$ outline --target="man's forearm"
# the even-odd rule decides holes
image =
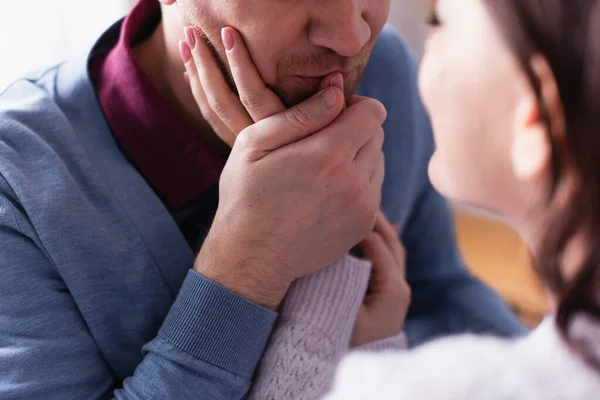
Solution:
[[[269,263],[266,256],[259,259],[252,257],[240,247],[228,242],[227,235],[219,234],[217,225],[213,228],[206,239],[194,265],[194,270],[214,282],[243,297],[249,301],[270,310],[275,311],[283,299],[291,283],[291,279],[287,279],[281,274],[276,274],[275,268],[269,268]]]
[[[254,304],[191,270],[179,294],[156,339],[144,347],[145,357],[133,376],[124,381],[123,388],[114,393],[119,400],[154,398],[233,400],[243,398],[250,386],[251,379],[265,347],[276,318],[276,314]]]

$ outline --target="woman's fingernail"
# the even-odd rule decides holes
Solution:
[[[222,40],[226,50],[229,51],[233,49],[234,45],[234,39],[229,29],[225,28],[223,28],[221,33],[222,35]]]
[[[333,90],[329,89],[325,89],[320,95],[324,111],[330,110],[330,109],[334,108],[337,102],[337,98],[336,95]]]
[[[339,74],[334,75],[330,80],[329,86],[339,88],[343,93],[344,89],[344,81],[343,76],[341,73],[337,73]]]
[[[188,45],[185,41],[180,41],[179,44],[180,55],[182,60],[184,64],[188,62],[192,57],[192,55],[190,49]]]
[[[188,86],[192,86],[190,84],[189,74],[186,72],[188,71],[184,72],[184,78]]]
[[[192,51],[195,47],[196,43],[195,33],[194,35],[194,29],[190,27],[186,27],[185,30],[185,37],[189,47]]]

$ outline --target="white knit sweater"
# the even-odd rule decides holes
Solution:
[[[279,320],[257,371],[247,400],[318,400],[329,391],[340,359],[349,352],[351,336],[357,314],[367,291],[371,267],[370,262],[347,256],[335,264],[324,270],[295,282],[290,289],[280,310]],[[360,349],[373,353],[388,350],[397,350],[406,348],[406,337],[401,333],[396,336],[363,345]]]
[[[469,335],[441,340],[412,351],[377,354],[356,353],[349,356],[342,362],[331,394],[325,400],[404,400],[517,400],[595,400],[600,399],[600,373],[589,366],[579,357],[573,353],[559,335],[553,318],[549,317],[525,339],[507,340]],[[598,324],[579,318],[575,327],[579,338],[584,338],[590,349],[600,350],[600,330]]]
[[[324,400],[517,400],[600,400],[600,373],[587,365],[580,357],[573,353],[561,338],[555,326],[553,317],[548,317],[537,329],[524,338],[509,340],[483,336],[465,335],[436,341],[411,351],[401,349],[405,345],[403,335],[367,345],[359,351],[346,356],[341,363],[331,392]],[[350,337],[357,313],[367,287],[371,264],[347,256],[335,265],[314,275],[299,280],[292,287],[280,311],[280,319],[257,373],[248,400],[320,400],[331,387],[340,358],[348,353]],[[600,357],[600,324],[581,317],[576,319],[572,333]]]

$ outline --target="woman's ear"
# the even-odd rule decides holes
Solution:
[[[531,60],[531,68],[540,85],[541,102],[537,99],[533,90],[529,85],[517,112],[516,123],[511,152],[513,169],[518,179],[531,182],[549,176],[551,170],[552,156],[552,141],[564,145],[566,130],[564,112],[557,84],[553,73],[545,57],[537,53]],[[547,121],[542,118],[540,103],[544,105],[549,119],[551,131],[549,133]]]
[[[538,180],[550,172],[552,152],[550,138],[548,134],[545,122],[540,120],[538,104],[534,96],[529,96],[522,101],[517,112],[516,126],[513,135],[511,154],[511,162],[514,174],[520,181],[529,182]]]

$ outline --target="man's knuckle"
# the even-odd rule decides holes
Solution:
[[[378,122],[382,123],[387,117],[387,111],[384,105],[380,101],[376,100],[373,100],[369,102],[370,109],[372,113]]]
[[[250,149],[255,145],[257,135],[254,134],[254,130],[253,126],[249,126],[249,127],[240,132],[236,139],[236,145],[241,148]]]
[[[355,210],[356,214],[361,221],[370,221],[375,215],[372,202],[365,195],[365,184],[359,181],[355,181],[346,191],[346,201],[351,208]]]
[[[302,107],[294,107],[290,109],[285,113],[287,120],[294,128],[303,129],[307,127],[310,121],[310,117],[306,110]]]
[[[367,205],[365,202],[360,201],[361,198],[364,191],[364,185],[361,181],[357,180],[351,184],[347,193],[347,197],[349,201],[357,204],[362,211],[366,211]]]
[[[403,280],[402,295],[404,301],[409,302],[412,300],[412,290],[410,286],[406,281],[407,280]]]
[[[384,142],[385,138],[385,133],[383,127],[380,126],[376,131],[375,136],[376,139],[380,144],[382,146]]]
[[[376,215],[378,211],[379,207],[379,203],[374,201],[370,198],[367,198],[364,202],[362,206],[363,214],[368,220],[372,220],[375,221]],[[380,234],[378,240],[383,240],[383,239]]]
[[[335,172],[342,168],[346,161],[347,156],[343,148],[338,147],[334,147],[326,151],[322,157],[323,161],[324,169],[331,173]]]

